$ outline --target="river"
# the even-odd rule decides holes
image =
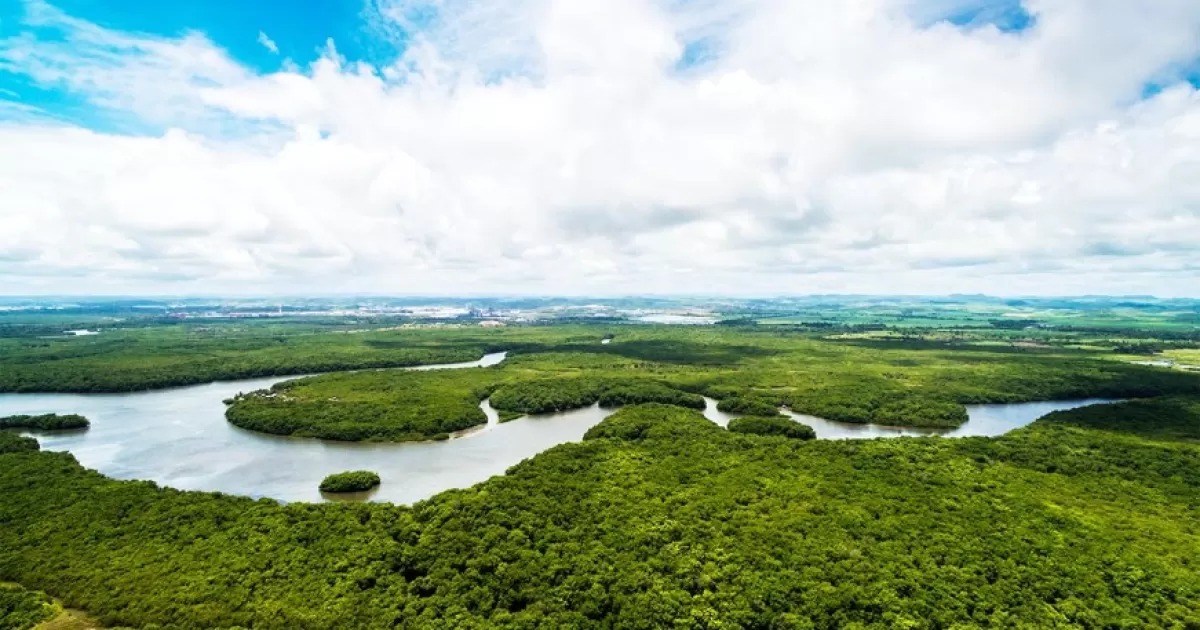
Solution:
[[[329,473],[361,469],[378,471],[384,482],[376,491],[357,498],[410,504],[448,489],[468,487],[499,474],[519,462],[556,445],[580,440],[585,432],[612,412],[595,405],[567,412],[527,417],[501,424],[486,400],[481,406],[489,418],[488,424],[457,438],[439,442],[360,444],[274,436],[239,429],[225,421],[223,400],[241,392],[259,389],[296,376],[222,382],[152,391],[115,394],[0,394],[0,414],[79,413],[91,419],[91,427],[84,431],[34,434],[45,450],[69,451],[85,466],[117,479],[145,479],[178,489],[215,491],[289,501],[323,501],[316,486]],[[950,436],[998,435],[1027,424],[1049,412],[1108,400],[1070,401],[968,406],[970,420],[958,429],[941,431],[840,423],[792,413],[796,419],[814,427],[819,438],[834,439],[939,434]],[[504,353],[495,353],[475,362],[425,366],[410,369],[466,369],[492,366],[504,360]],[[724,427],[733,416],[718,411],[710,398],[704,416]]]

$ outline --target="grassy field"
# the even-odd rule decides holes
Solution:
[[[1169,359],[1175,361],[1176,363],[1194,366],[1200,366],[1200,349],[1174,349],[1163,352],[1163,358]]]

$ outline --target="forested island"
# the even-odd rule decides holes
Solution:
[[[369,471],[347,471],[326,476],[322,481],[319,487],[321,492],[330,493],[341,493],[364,492],[379,486],[381,482],[380,476],[376,473]]]
[[[36,415],[16,415],[0,417],[0,429],[23,429],[45,431],[52,431],[86,429],[90,424],[86,417],[76,414],[57,414],[52,413]]]
[[[734,419],[729,422],[728,430],[737,433],[771,436],[780,436],[795,439],[816,439],[816,434],[810,426],[776,415],[778,416],[748,416]]]

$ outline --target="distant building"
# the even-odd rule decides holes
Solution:
[[[479,323],[480,327],[490,328],[503,327],[506,325],[504,323],[496,320],[485,320]]]

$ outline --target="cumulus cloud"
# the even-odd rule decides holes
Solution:
[[[382,68],[343,58],[333,41],[313,64],[262,75],[240,64],[198,32],[168,39],[112,31],[33,2],[23,32],[0,42],[0,69],[72,92],[113,118],[133,117],[145,126],[134,135],[27,118],[0,126],[0,159],[0,270],[11,290],[305,291],[442,292],[791,292],[1194,293],[1200,276],[1200,93],[1179,78],[1179,69],[1200,55],[1200,6],[1190,0],[1134,4],[1118,0],[1026,0],[1027,29],[1002,28],[1000,1],[615,0],[599,4],[561,0],[376,0],[370,7],[374,33],[408,42],[402,56]],[[1143,99],[1150,82],[1166,88]]]

